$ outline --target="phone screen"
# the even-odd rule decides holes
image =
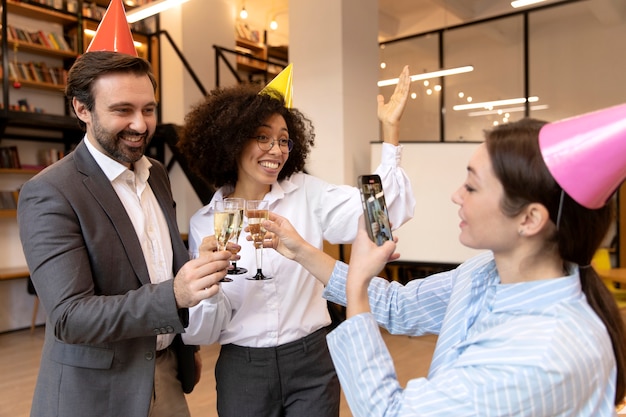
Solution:
[[[389,220],[388,213],[381,181],[379,175],[365,175],[359,177],[359,186],[364,210],[365,220],[369,236],[373,242],[380,246],[386,241],[392,239],[392,235]]]

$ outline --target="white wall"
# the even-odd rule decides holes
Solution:
[[[460,233],[458,211],[459,207],[452,202],[451,195],[465,182],[467,163],[478,145],[477,143],[416,143],[404,143],[402,166],[411,180],[412,188],[416,201],[416,208],[414,218],[392,233],[399,238],[397,251],[401,256],[400,260],[405,261],[459,264],[479,252],[461,245],[458,238]],[[382,146],[378,144],[372,144],[372,170],[377,166],[376,161],[380,154]]]
[[[314,2],[306,0],[290,0],[290,19],[290,58],[294,65],[294,104],[313,120],[316,130],[316,145],[307,165],[308,172],[332,183],[356,185],[357,175],[369,172],[369,142],[379,138],[376,104],[378,68],[378,46],[377,39],[378,17],[378,5],[376,0],[321,0]]]

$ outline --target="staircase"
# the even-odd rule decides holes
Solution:
[[[203,206],[209,203],[215,191],[209,184],[193,172],[189,167],[186,160],[176,146],[182,127],[174,124],[159,124],[156,128],[153,138],[145,154],[160,161],[161,161],[169,172],[176,163],[180,166],[196,193]],[[166,161],[167,156],[166,147],[169,151],[170,159]]]

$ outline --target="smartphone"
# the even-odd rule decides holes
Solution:
[[[392,236],[388,213],[381,181],[379,175],[364,175],[358,177],[358,181],[364,212],[366,227],[371,240],[379,246],[388,240],[392,240]]]

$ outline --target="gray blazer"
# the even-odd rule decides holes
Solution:
[[[142,250],[131,221],[112,186],[82,141],[74,151],[24,184],[19,195],[18,220],[22,244],[33,282],[47,314],[45,338],[40,368],[30,416],[96,416],[100,417],[147,416],[153,389],[156,334],[182,333],[187,324],[189,310],[177,308],[173,291],[173,280],[154,285],[150,281]],[[174,203],[166,170],[158,161],[153,160],[149,182],[168,223],[174,255],[174,274],[190,258],[177,228]],[[179,362],[193,365],[193,349],[187,349]]]

